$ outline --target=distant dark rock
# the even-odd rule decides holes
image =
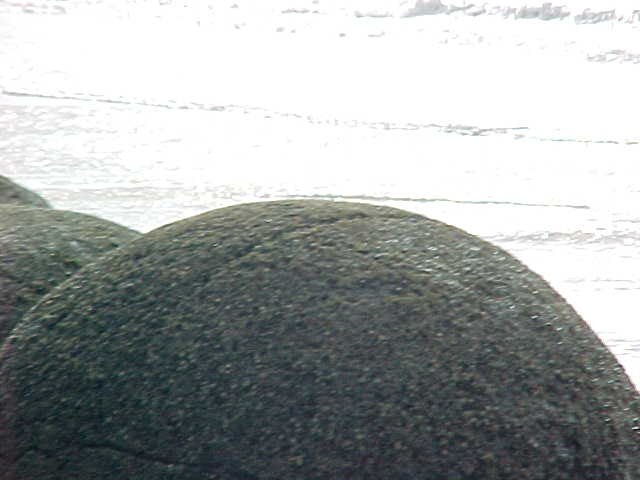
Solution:
[[[593,24],[602,22],[607,21],[612,21],[617,20],[618,17],[615,9],[608,10],[604,11],[593,11],[587,8],[582,13],[577,15],[574,17],[575,23],[580,24]]]
[[[46,200],[37,194],[17,184],[8,178],[0,175],[0,204],[12,204],[46,208],[50,208],[50,206]]]
[[[114,480],[270,479],[625,480],[640,478],[640,397],[611,353],[569,305],[542,279],[503,250],[453,227],[400,210],[360,204],[297,200],[242,205],[209,212],[156,230],[91,264],[55,289],[27,314],[4,344],[0,375],[0,472],[1,480],[54,480],[108,478]]]
[[[554,6],[550,3],[543,3],[542,6],[535,7],[525,6],[521,7],[515,14],[515,18],[534,19],[548,20],[561,19],[565,18],[570,15],[570,12],[566,10],[564,6]]]
[[[441,0],[416,0],[414,6],[407,11],[403,16],[406,17],[410,17],[426,15],[432,15],[444,13],[448,13],[448,7],[442,4]]]
[[[34,208],[11,205],[0,205],[0,343],[24,313],[54,286],[65,280],[81,267],[90,262],[96,260],[98,256],[139,236],[136,232],[108,221],[80,213],[58,210]]]

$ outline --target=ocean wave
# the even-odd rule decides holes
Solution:
[[[461,3],[444,3],[439,0],[417,0],[414,6],[408,9],[403,16],[410,17],[414,16],[440,14],[451,14],[460,13],[468,16],[491,15],[496,15],[517,20],[522,19],[554,20],[571,19],[578,24],[589,24],[613,21],[621,21],[634,22],[640,20],[640,9],[632,9],[626,8],[618,10],[614,8],[597,9],[569,7],[565,4],[555,5],[550,2],[545,2],[540,5],[522,5],[518,6],[508,5],[499,5],[484,3],[469,3],[465,1]]]
[[[357,119],[342,119],[290,112],[277,111],[261,107],[230,104],[223,105],[128,96],[124,97],[102,95],[95,93],[76,93],[49,91],[41,89],[31,90],[18,87],[5,89],[0,86],[0,96],[26,102],[41,100],[62,101],[95,102],[130,106],[187,110],[201,110],[264,116],[275,118],[297,119],[313,125],[328,125],[338,127],[348,127],[390,131],[409,131],[422,130],[464,136],[510,135],[516,140],[527,139],[538,141],[567,142],[591,144],[640,145],[640,137],[632,138],[624,135],[620,137],[607,137],[579,136],[572,132],[544,132],[528,126],[500,126],[439,123],[423,123],[361,120]]]
[[[640,54],[636,53],[629,52],[625,50],[621,49],[611,49],[599,53],[587,56],[587,60],[595,62],[607,62],[605,63],[614,62],[625,63],[627,62],[636,64],[640,63]]]
[[[475,205],[496,205],[520,207],[535,207],[558,208],[585,209],[590,209],[588,205],[568,204],[534,203],[507,201],[491,200],[466,200],[443,198],[402,197],[392,196],[375,196],[362,194],[358,195],[317,194],[303,195],[305,194],[295,194],[293,195],[278,195],[279,198],[299,198],[308,199],[341,200],[354,200],[380,203],[389,202],[436,203],[449,203]]]
[[[502,5],[451,0],[239,0],[224,4],[210,0],[191,2],[171,0],[0,0],[0,12],[9,7],[21,11],[7,22],[2,38],[0,83],[13,102],[21,96],[112,103],[155,108],[210,110],[299,119],[306,123],[385,130],[417,130],[463,136],[499,136],[542,141],[638,145],[640,137],[628,119],[637,102],[634,95],[640,58],[636,40],[640,26],[620,21],[640,12],[623,8],[623,2],[586,0],[560,7],[548,2],[534,6],[511,0]],[[109,23],[108,10],[117,15]],[[177,26],[178,18],[190,21]]]
[[[596,245],[622,248],[627,247],[634,250],[640,243],[640,236],[634,232],[626,230],[618,230],[612,229],[608,230],[590,232],[582,230],[577,230],[568,232],[558,231],[540,231],[528,233],[521,232],[516,235],[497,235],[491,238],[503,242],[526,242],[530,243],[543,242],[553,242],[565,244]]]
[[[594,24],[614,21],[619,22],[640,23],[640,8],[629,1],[614,2],[601,0],[588,2],[575,1],[556,4],[549,2],[528,2],[513,0],[498,3],[486,2],[427,0],[355,0],[339,2],[332,0],[278,0],[266,3],[247,0],[237,0],[223,6],[216,0],[189,2],[182,0],[68,0],[62,3],[56,0],[0,0],[0,11],[20,12],[31,14],[63,14],[89,9],[109,11],[119,16],[129,17],[132,13],[145,14],[156,17],[188,17],[225,16],[225,11],[234,10],[241,15],[256,16],[291,15],[350,16],[358,18],[408,18],[427,15],[495,16],[515,20],[571,20],[578,24]]]

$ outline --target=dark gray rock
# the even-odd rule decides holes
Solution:
[[[412,17],[426,15],[434,15],[447,12],[448,11],[448,7],[442,4],[441,0],[416,0],[415,5],[408,10],[403,16],[406,17]]]
[[[575,16],[575,24],[594,24],[603,22],[608,21],[613,21],[617,20],[617,15],[615,9],[604,11],[593,11],[587,8],[582,13]]]
[[[563,19],[570,15],[570,12],[566,10],[566,6],[554,6],[550,3],[544,3],[540,6],[522,6],[514,15],[516,19],[533,19],[548,20]]]
[[[8,178],[0,175],[0,204],[12,204],[45,208],[50,208],[50,206],[46,200],[39,195],[17,184]]]
[[[223,208],[155,230],[89,266],[51,292],[19,324],[4,345],[0,387],[0,471],[2,480],[131,479],[410,479],[627,480],[640,478],[640,397],[613,356],[577,314],[547,283],[503,250],[451,226],[395,209],[359,204],[318,201],[282,201]]]
[[[96,260],[98,256],[137,237],[138,233],[114,223],[91,216],[75,212],[8,205],[0,205],[0,341],[1,343],[23,314],[54,286],[65,280],[81,267],[90,262]]]

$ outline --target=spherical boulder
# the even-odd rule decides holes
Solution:
[[[30,206],[44,208],[50,208],[49,203],[39,195],[17,184],[8,178],[0,175],[0,204],[12,204]]]
[[[141,234],[114,223],[91,216],[75,212],[10,205],[0,205],[0,342],[4,339],[23,314],[54,286],[65,280],[81,267],[94,260],[109,250],[127,243]]]
[[[24,318],[4,344],[0,370],[0,473],[1,480],[126,479],[352,479],[627,480],[640,478],[640,397],[617,361],[586,324],[544,280],[501,249],[449,225],[396,209],[362,204],[300,200],[248,204],[215,210],[158,229],[101,258],[52,291]]]

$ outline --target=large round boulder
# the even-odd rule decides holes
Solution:
[[[122,245],[138,237],[138,233],[117,224],[91,216],[75,212],[8,205],[0,205],[0,343],[25,312],[53,287],[65,280],[81,267],[97,258],[111,249]]]
[[[39,195],[14,182],[8,178],[0,175],[0,204],[12,204],[30,206],[44,208],[50,208],[49,203]]]
[[[449,225],[389,207],[319,201],[282,201],[235,206],[210,212],[157,229],[87,267],[46,296],[20,323],[5,343],[0,376],[0,473],[1,480],[132,479],[272,479],[623,480],[640,479],[640,397],[613,356],[572,308],[544,280],[501,249]]]

